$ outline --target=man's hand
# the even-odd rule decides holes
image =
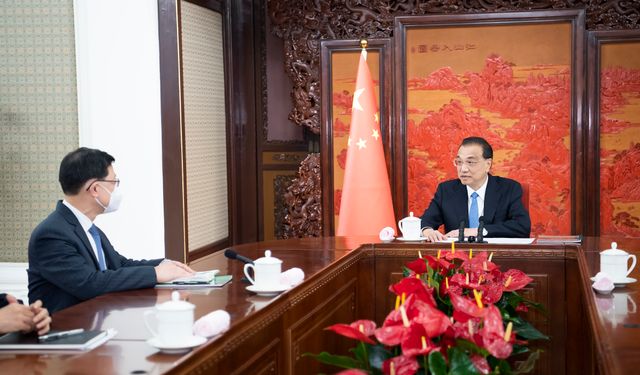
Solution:
[[[434,242],[447,239],[446,238],[441,232],[440,232],[431,228],[427,228],[422,231],[422,236],[427,238],[430,242]]]
[[[473,236],[477,236],[477,228],[465,228],[464,231],[464,236],[466,237]],[[446,234],[446,237],[453,238],[458,238],[459,234],[459,230],[456,229],[451,231]]]
[[[185,265],[179,262],[171,261],[164,261],[155,267],[157,282],[161,283],[164,282],[168,282],[181,277],[185,277],[192,276],[195,272]]]
[[[30,305],[30,309],[34,315],[33,320],[33,325],[37,331],[38,335],[42,335],[50,331],[50,324],[52,320],[46,308],[42,307],[42,303],[41,300],[37,300],[37,301]]]
[[[186,271],[191,273],[195,273],[197,271],[195,271],[185,264],[180,262],[168,259],[166,259],[162,262],[170,262]]]
[[[29,307],[17,303],[16,298],[11,295],[7,294],[6,297],[8,305],[0,309],[0,333],[6,333],[18,331],[27,332],[31,331],[33,322],[34,314]]]

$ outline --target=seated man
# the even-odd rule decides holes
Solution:
[[[57,202],[56,210],[33,230],[29,243],[29,300],[41,299],[52,313],[94,297],[110,292],[153,287],[158,282],[167,282],[179,277],[192,275],[194,271],[182,263],[168,260],[131,260],[120,255],[113,247],[104,233],[92,223],[98,215],[118,210],[122,192],[118,189],[119,181],[112,165],[114,158],[107,153],[96,149],[80,148],[65,156],[60,164],[59,179],[65,200]],[[154,234],[140,233],[141,237]]]
[[[46,308],[42,308],[42,302],[39,300],[28,306],[23,305],[11,294],[0,294],[0,334],[20,331],[26,333],[36,330],[39,336],[48,332],[50,328],[51,318]]]
[[[429,206],[421,217],[422,235],[432,241],[443,240],[447,237],[458,237],[458,229],[461,222],[465,222],[464,236],[477,236],[478,221],[480,217],[484,218],[485,227],[484,235],[488,237],[529,237],[531,224],[529,215],[522,203],[522,189],[519,183],[511,179],[494,176],[489,173],[492,164],[493,150],[487,141],[479,137],[464,138],[453,163],[457,169],[458,179],[446,181],[438,185],[437,190]],[[446,236],[436,230],[444,223]]]

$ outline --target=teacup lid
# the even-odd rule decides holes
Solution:
[[[283,262],[279,259],[271,256],[271,252],[270,250],[266,250],[265,252],[265,256],[257,259],[254,262],[254,264],[279,264]]]
[[[413,211],[412,213],[411,211],[409,216],[404,218],[403,220],[410,221],[420,221],[420,218],[416,217],[415,218]]]
[[[180,311],[194,309],[195,305],[183,300],[180,300],[180,295],[178,291],[173,291],[171,295],[171,301],[169,301],[156,305],[156,309],[163,311]]]
[[[612,242],[611,244],[611,248],[603,251],[602,250],[601,254],[606,255],[625,255],[629,254],[625,251],[620,249],[617,249],[617,244],[616,242]]]

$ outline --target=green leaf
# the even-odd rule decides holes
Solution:
[[[513,374],[518,374],[529,373],[534,369],[536,361],[540,358],[540,350],[536,350],[530,354],[528,358],[524,361],[516,362],[516,367],[513,372]]]
[[[440,352],[436,351],[432,351],[428,356],[428,362],[429,370],[432,375],[447,375],[447,366],[445,360],[443,356]]]
[[[499,360],[499,361],[496,367],[497,367],[497,373],[503,375],[513,374],[512,373],[510,366],[507,361],[503,360]]]
[[[404,278],[408,277],[410,274],[411,270],[405,266],[404,265],[402,273]]]
[[[376,369],[382,371],[383,362],[388,359],[392,357],[392,353],[384,348],[382,345],[376,345],[372,346],[369,346],[369,364],[372,369]]]
[[[460,348],[464,351],[478,354],[486,358],[489,354],[489,352],[485,349],[481,347],[470,341],[462,339],[457,339],[456,342],[456,347]]]
[[[451,347],[448,351],[450,366],[449,375],[474,375],[479,373],[471,361],[468,355],[467,355],[460,349],[456,347]]]
[[[313,358],[322,363],[348,369],[350,368],[365,369],[362,363],[350,357],[331,354],[327,352],[322,352],[318,354],[308,353],[304,353],[303,356],[308,356]]]
[[[517,335],[527,340],[536,340],[540,339],[549,340],[549,337],[543,334],[538,330],[534,326],[520,318],[518,319],[512,319],[513,324],[513,328]]]

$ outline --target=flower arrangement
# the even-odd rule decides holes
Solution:
[[[452,250],[443,254],[440,249],[436,256],[422,256],[406,265],[403,279],[389,288],[396,296],[395,309],[388,314],[380,328],[372,320],[359,320],[349,324],[338,324],[325,328],[343,336],[360,341],[352,350],[353,357],[334,355],[324,352],[316,355],[307,353],[321,362],[348,369],[339,373],[343,375],[364,374],[390,374],[395,375],[420,374],[512,374],[532,371],[540,350],[531,352],[527,346],[528,340],[549,339],[519,316],[518,312],[534,308],[542,310],[542,306],[526,299],[517,292],[533,280],[520,270],[512,269],[502,272],[492,260],[492,254],[455,251],[455,246],[452,242]],[[530,352],[528,358],[512,369],[507,359],[513,355]]]

